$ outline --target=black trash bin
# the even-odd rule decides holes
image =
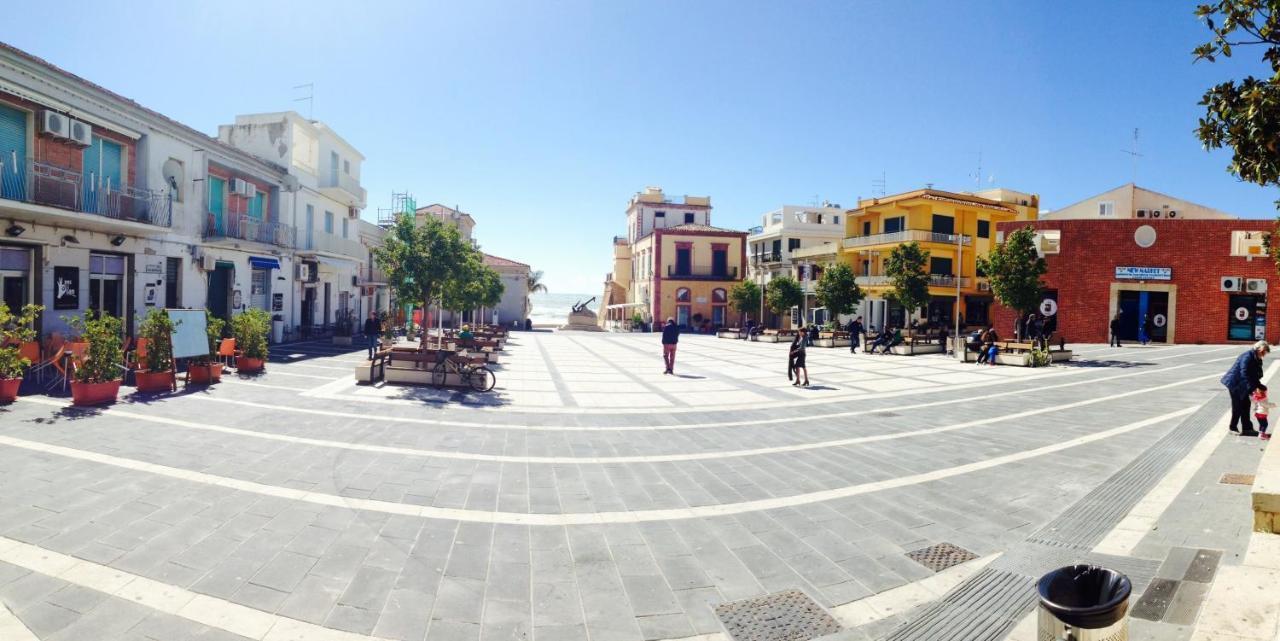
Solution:
[[[1128,639],[1127,612],[1132,585],[1128,577],[1116,571],[1092,565],[1074,565],[1056,569],[1042,576],[1038,583],[1039,608],[1038,621],[1038,639],[1059,641],[1123,641]]]

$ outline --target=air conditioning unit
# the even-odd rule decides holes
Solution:
[[[1173,218],[1177,217],[1178,213],[1176,210],[1171,210],[1167,212],[1167,217],[1169,218]]]
[[[92,145],[93,129],[91,125],[77,120],[69,120],[69,139],[78,145],[84,147],[88,147]]]
[[[991,291],[991,285],[989,281],[978,281],[978,290],[980,291],[987,292]]]
[[[294,281],[300,281],[304,280],[304,265],[301,263],[294,263]]]
[[[1161,216],[1161,211],[1159,210],[1151,210],[1151,218],[1160,218]]]
[[[243,193],[247,198],[252,199],[256,197],[257,189],[255,184],[247,181],[241,181],[245,188]]]
[[[216,260],[214,256],[206,254],[201,257],[201,266],[204,271],[214,271],[216,268]]]
[[[1242,290],[1242,277],[1221,277],[1221,291],[1237,292]]]
[[[47,135],[58,138],[67,138],[69,134],[69,129],[70,119],[64,115],[54,111],[48,110],[44,110],[41,114],[41,133]]]
[[[238,178],[231,178],[228,184],[228,190],[230,194],[243,194],[244,190],[245,181]]]
[[[1143,209],[1140,209],[1136,210],[1136,217],[1139,218],[1146,218],[1148,213],[1147,210]]]
[[[1245,290],[1250,293],[1265,293],[1267,290],[1267,279],[1247,279]]]

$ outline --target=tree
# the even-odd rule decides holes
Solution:
[[[741,315],[750,316],[751,312],[759,309],[761,301],[761,289],[755,282],[748,280],[742,280],[729,291],[729,300],[733,308]]]
[[[1210,41],[1197,46],[1193,51],[1195,61],[1217,62],[1218,55],[1229,59],[1237,46],[1264,45],[1260,58],[1270,67],[1271,75],[1263,80],[1249,75],[1239,82],[1229,80],[1209,88],[1198,103],[1205,108],[1205,115],[1200,118],[1196,132],[1206,150],[1228,147],[1234,151],[1227,170],[1243,180],[1262,186],[1280,185],[1280,96],[1280,3],[1275,0],[1219,0],[1196,7],[1196,16],[1204,21],[1212,34]],[[1280,233],[1280,217],[1273,232],[1266,237],[1266,247],[1280,271],[1280,244],[1270,240]]]
[[[793,278],[789,276],[779,276],[771,280],[766,287],[766,304],[769,309],[780,315],[788,314],[790,309],[802,304],[804,296],[800,284]]]
[[[1041,301],[1044,285],[1041,278],[1047,271],[1046,262],[1037,254],[1034,227],[1025,226],[1007,235],[1003,243],[993,245],[987,255],[978,257],[978,265],[988,277],[994,297],[1003,305],[1018,312],[1020,316],[1036,309]]]
[[[483,263],[483,255],[476,249],[464,246],[463,257],[451,278],[445,281],[440,289],[440,301],[443,308],[456,312],[483,307],[494,307],[499,304],[505,288],[498,273]]]
[[[386,273],[390,286],[401,303],[423,307],[438,302],[444,285],[458,276],[466,261],[468,251],[476,251],[462,240],[455,226],[445,224],[433,217],[425,217],[419,225],[413,216],[401,214],[385,237],[382,246],[374,249],[374,260]]]
[[[885,262],[885,274],[890,278],[893,288],[887,296],[906,309],[908,319],[930,299],[928,290],[930,279],[926,269],[930,254],[927,250],[923,250],[918,243],[914,241],[897,245],[890,253]]]
[[[856,282],[856,277],[851,267],[846,263],[840,262],[826,268],[817,282],[815,289],[815,297],[818,305],[825,307],[833,320],[840,315],[851,314],[864,297],[864,293]]]
[[[542,270],[532,271],[527,280],[527,286],[529,294],[540,293],[544,293],[548,292],[547,286],[542,282],[543,274]]]

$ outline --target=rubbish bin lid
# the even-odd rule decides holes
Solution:
[[[1043,575],[1037,584],[1041,605],[1066,624],[1083,629],[1094,629],[1105,628],[1121,620],[1127,612],[1128,602],[1132,589],[1131,581],[1121,573],[1097,566],[1080,564],[1060,568]]]

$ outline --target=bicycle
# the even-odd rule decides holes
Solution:
[[[446,356],[438,361],[432,371],[432,383],[437,386],[443,386],[446,382],[449,373],[458,374],[463,384],[469,385],[474,391],[489,392],[496,385],[496,377],[492,371],[483,364],[474,364],[463,357]]]

